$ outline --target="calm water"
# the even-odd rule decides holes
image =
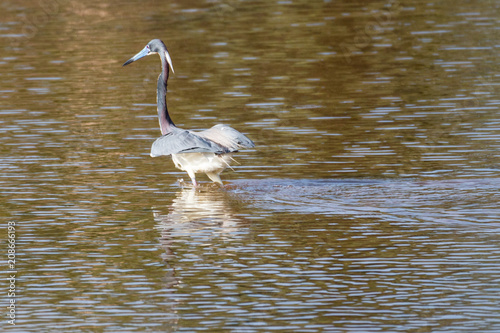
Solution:
[[[8,324],[8,284],[1,290],[2,329],[20,332],[134,332],[220,332],[500,332],[500,73],[500,5],[495,1],[236,1],[118,1],[27,0],[0,3],[0,209],[2,221],[1,254],[7,263],[7,221],[16,222],[16,326]],[[188,176],[176,169],[169,158],[149,158],[150,143],[160,135],[155,111],[155,90],[160,61],[152,56],[124,68],[120,66],[154,37],[166,41],[176,70],[169,82],[168,106],[178,127],[201,130],[220,122],[230,124],[253,139],[258,147],[237,154],[239,165],[223,174],[226,188],[215,188],[200,174],[201,189],[182,188],[177,181]],[[2,280],[11,273],[5,263]]]

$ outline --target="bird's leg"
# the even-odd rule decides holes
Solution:
[[[190,170],[186,170],[186,171],[191,179],[192,183],[193,183],[193,187],[197,187],[198,185],[195,178],[195,174],[192,170],[188,169]]]
[[[219,184],[221,186],[223,185],[222,181],[219,174],[218,174],[214,172],[206,172],[206,175],[215,183]]]

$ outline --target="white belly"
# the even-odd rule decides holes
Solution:
[[[214,173],[219,174],[230,165],[232,153],[218,155],[211,153],[182,153],[180,154],[172,154],[172,159],[178,169],[185,171],[195,173]]]

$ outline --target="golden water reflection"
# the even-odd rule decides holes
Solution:
[[[0,3],[0,208],[3,218],[16,221],[19,231],[19,320],[16,328],[24,333],[32,330],[137,331],[342,331],[497,332],[500,312],[498,294],[500,251],[498,246],[500,129],[498,88],[499,8],[495,1],[305,1],[124,1],[25,0]],[[225,189],[193,191],[179,188],[175,180],[186,175],[175,169],[169,158],[149,158],[150,144],[160,135],[155,110],[155,84],[159,69],[158,60],[151,57],[124,71],[121,64],[154,37],[166,41],[177,73],[169,81],[168,104],[175,124],[188,129],[206,129],[218,123],[228,123],[255,141],[257,149],[239,152],[235,169],[224,171]]]

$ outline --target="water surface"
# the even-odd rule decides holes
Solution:
[[[0,205],[4,235],[0,244],[7,250],[7,221],[16,221],[16,326],[8,325],[6,311],[1,327],[16,332],[50,331],[65,332],[168,331],[301,332],[496,332],[500,330],[499,164],[500,160],[499,65],[499,5],[493,1],[278,1],[216,1],[125,2],[27,1],[20,3],[9,1],[0,4]],[[149,57],[122,69],[121,65],[154,37],[166,41],[176,70],[169,80],[168,106],[178,127],[202,130],[218,123],[228,123],[254,140],[257,148],[237,153],[235,169],[224,172],[225,188],[212,187],[201,174],[202,188],[195,190],[179,185],[178,179],[189,177],[175,168],[169,158],[149,158],[150,145],[160,134],[155,111],[155,91],[159,65],[158,57]],[[1,296],[4,307],[9,301],[5,290]]]

